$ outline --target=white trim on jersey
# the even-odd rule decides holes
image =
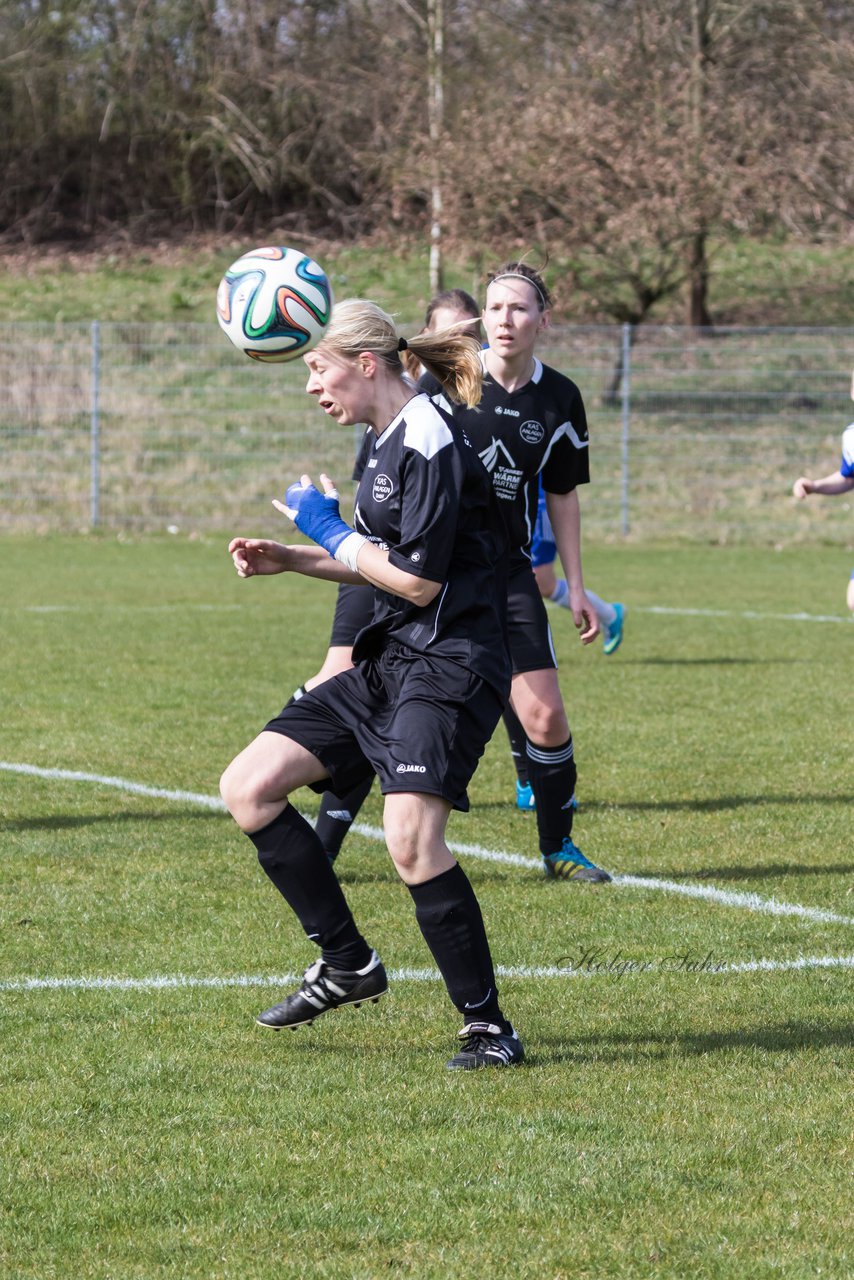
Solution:
[[[566,421],[557,428],[550,441],[539,468],[541,473],[548,461],[555,444],[565,435],[578,451],[589,447],[589,440],[581,440],[570,421]]]
[[[524,518],[527,535],[525,548],[520,548],[530,560],[530,548],[532,543],[535,524],[531,519],[530,502],[530,487],[527,483],[524,487]]]
[[[442,417],[435,412],[436,405],[446,408],[449,413],[453,410],[443,396],[436,396],[435,401],[425,392],[420,392],[405,404],[398,415],[385,429],[376,441],[376,447],[382,446],[393,434],[403,421],[406,425],[404,445],[419,453],[428,461],[442,449],[453,443],[452,432]]]
[[[550,651],[555,668],[558,668],[558,662],[554,646],[553,637],[550,622],[547,624],[548,630],[548,639]]]
[[[401,420],[400,415],[390,423],[376,439],[375,444],[375,448],[381,447],[394,433],[400,424]]]
[[[432,644],[435,639],[439,629],[439,621],[441,612],[445,597],[447,593],[449,584],[446,581],[442,590],[435,615],[435,620],[433,632],[427,645]]]
[[[453,405],[440,389],[434,394],[429,396],[431,403],[444,410],[449,414],[453,414]]]
[[[407,404],[402,412],[405,416],[406,427],[403,444],[421,454],[428,461],[439,452],[453,443],[453,435],[447,423],[436,411],[436,407],[430,397],[422,393]]]
[[[538,357],[534,356],[534,369],[530,379],[530,383],[538,384],[542,379],[544,367],[542,362]],[[483,347],[480,352],[480,358],[484,375],[492,376],[487,369],[486,361],[486,357],[489,347]],[[503,385],[493,378],[498,386]]]

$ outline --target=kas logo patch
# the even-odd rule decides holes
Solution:
[[[373,500],[378,503],[385,502],[391,495],[393,491],[393,485],[391,480],[386,474],[379,474],[374,478],[372,492]]]
[[[537,444],[541,442],[544,437],[545,431],[543,425],[537,421],[533,420],[528,420],[520,426],[520,435],[528,444]]]

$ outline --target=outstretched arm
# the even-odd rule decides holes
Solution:
[[[292,572],[336,582],[363,584],[364,579],[330,557],[326,551],[317,546],[285,545],[273,540],[234,537],[229,544],[228,550],[239,576],[246,578],[253,576]]]
[[[796,498],[803,499],[812,494],[831,496],[842,494],[854,488],[854,475],[848,476],[843,475],[841,471],[837,471],[819,480],[813,480],[806,477],[798,477],[793,486],[793,493]]]

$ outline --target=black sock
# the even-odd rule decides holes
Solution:
[[[297,916],[307,936],[321,948],[323,958],[335,969],[354,970],[362,967],[370,961],[371,950],[357,929],[340,885],[313,828],[289,803],[279,816],[261,830],[248,834],[256,848],[260,865]]]
[[[540,851],[544,856],[561,850],[564,838],[570,835],[573,822],[573,811],[570,804],[575,788],[577,772],[573,756],[573,742],[571,734],[566,744],[555,748],[538,747],[528,741],[527,749],[531,786],[535,799]]]
[[[510,743],[512,757],[519,783],[523,786],[529,785],[529,776],[528,761],[526,751],[527,742],[526,735],[522,726],[509,702],[503,713],[503,719]]]
[[[415,906],[417,923],[442,975],[451,1000],[466,1021],[481,1020],[506,1025],[499,1005],[493,965],[480,907],[470,882],[459,864],[428,881],[408,887]]]
[[[315,830],[327,855],[334,859],[337,855],[346,836],[373,784],[375,774],[368,777],[345,794],[340,796],[330,791],[325,792],[322,797],[318,816],[315,825]]]

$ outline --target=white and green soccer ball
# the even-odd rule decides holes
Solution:
[[[320,341],[331,317],[333,298],[330,282],[320,265],[309,256],[294,248],[269,246],[255,249],[243,255],[229,267],[218,286],[216,306],[219,324],[234,346],[254,360],[265,362],[286,362],[307,353]]]

